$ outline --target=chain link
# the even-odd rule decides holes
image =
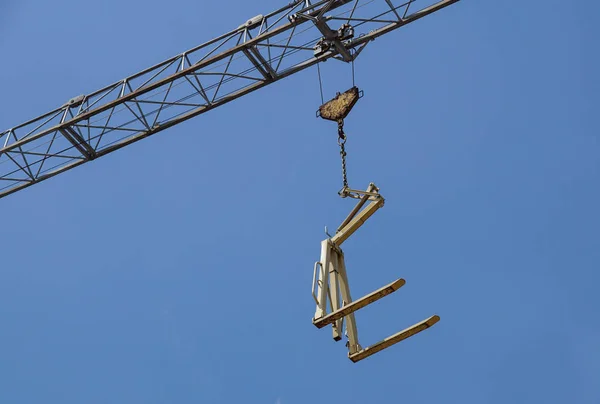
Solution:
[[[343,119],[338,122],[338,143],[340,147],[340,153],[342,165],[343,185],[343,190],[349,189],[348,188],[347,172],[346,165],[346,156],[345,145],[347,138],[343,130]]]

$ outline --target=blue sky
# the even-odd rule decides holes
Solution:
[[[316,70],[310,69],[106,157],[0,200],[0,402],[9,404],[50,403],[268,403],[600,403],[600,298],[595,286],[600,280],[599,154],[597,17],[600,7],[592,1],[567,2],[534,0],[526,2],[465,1],[373,42],[356,62],[357,84],[366,92],[346,122],[350,185],[359,188],[375,181],[387,203],[344,247],[353,294],[357,297],[402,276],[408,283],[399,292],[357,313],[361,341],[365,346],[437,312],[442,320],[434,328],[355,365],[346,358],[345,347],[311,324],[314,307],[309,287],[325,224],[334,229],[353,204],[336,196],[341,179],[334,125],[314,118],[320,100]],[[279,8],[281,1],[231,2],[181,0],[176,4],[150,1],[56,2],[0,0],[0,124],[3,130],[54,108],[75,95],[90,92],[234,28],[251,16]],[[322,68],[326,98],[351,86],[348,65],[327,62]]]

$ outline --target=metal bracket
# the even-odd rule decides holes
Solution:
[[[350,40],[354,38],[354,28],[349,24],[344,24],[336,31],[332,30],[327,24],[324,19],[313,20],[314,24],[324,36],[316,43],[314,50],[314,56],[318,57],[328,51],[334,49],[342,56],[342,60],[346,62],[352,62],[355,57],[346,46]]]
[[[290,22],[295,23],[300,19],[304,19],[313,22],[319,31],[322,33],[323,37],[315,46],[314,51],[314,56],[318,57],[328,51],[333,49],[341,55],[343,61],[350,62],[354,60],[354,57],[346,46],[354,37],[354,28],[348,23],[342,25],[338,30],[332,30],[326,22],[331,18],[323,15],[335,1],[331,1],[328,6],[324,6],[317,16],[299,12],[289,17]]]
[[[377,193],[373,192],[368,192],[357,190],[356,190],[349,188],[343,188],[337,193],[343,198],[344,198],[348,197],[356,199],[361,199],[365,196],[370,197],[367,199],[374,200],[375,198],[379,198],[382,196]]]

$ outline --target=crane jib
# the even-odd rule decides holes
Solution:
[[[417,9],[415,5],[427,2],[411,0],[401,3],[390,0],[376,0],[363,4],[355,0],[326,0],[311,4],[304,0],[298,0],[271,13],[255,17],[236,29],[136,74],[90,94],[76,97],[57,109],[0,133],[0,198],[6,196],[178,124],[330,58],[347,60],[348,51],[354,50],[354,58],[372,40],[459,1],[455,0],[430,1],[426,6]],[[323,32],[336,32],[338,25],[351,24],[353,37],[336,40],[324,36]],[[324,39],[334,44],[328,48],[316,47]],[[306,42],[307,33],[313,39]]]

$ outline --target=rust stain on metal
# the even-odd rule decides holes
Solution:
[[[353,87],[342,94],[338,93],[335,98],[322,105],[319,109],[319,114],[323,119],[335,121],[340,121],[345,118],[356,103],[360,97],[358,87]]]

